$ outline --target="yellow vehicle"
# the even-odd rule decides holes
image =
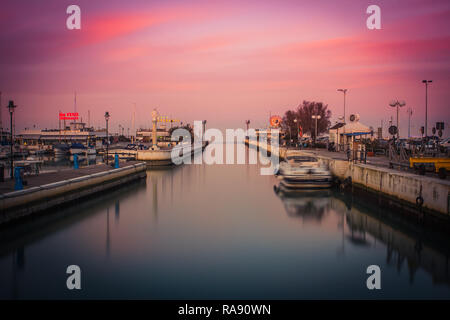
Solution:
[[[438,174],[441,179],[445,179],[447,175],[447,171],[450,171],[450,158],[443,158],[421,157],[411,157],[409,160],[410,164],[410,168],[412,168],[419,171],[420,174],[424,175],[427,169],[431,169]]]

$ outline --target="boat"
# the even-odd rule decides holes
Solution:
[[[81,154],[85,155],[86,154],[91,155],[95,155],[96,154],[96,150],[95,147],[91,146],[86,147],[86,146],[80,143],[73,143],[70,147],[70,154],[72,155],[76,154],[80,155]]]
[[[136,159],[138,150],[145,150],[149,148],[141,144],[140,145],[132,144],[128,144],[126,147],[110,148],[108,152],[109,157],[114,157],[116,153],[119,157],[119,159],[133,160]]]
[[[324,166],[320,164],[317,158],[303,153],[297,150],[288,150],[286,153],[285,160],[280,163],[278,171],[278,175],[281,179],[280,188],[287,189],[319,189],[330,188],[332,185],[333,179],[330,171]]]

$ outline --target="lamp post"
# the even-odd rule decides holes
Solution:
[[[321,116],[319,115],[312,115],[312,119],[315,119],[315,131],[314,144],[316,144],[317,136],[317,130],[318,132],[317,123],[318,119],[321,119]]]
[[[293,120],[296,128],[297,134],[297,139],[298,141],[298,136],[299,134],[297,122],[298,122],[297,118],[296,118]]]
[[[431,81],[433,80],[422,80],[422,84],[423,82],[425,85],[426,92],[425,101],[425,136],[426,138],[428,134],[427,129],[427,106],[428,96],[427,91],[428,93],[428,84],[433,82]]]
[[[402,107],[406,105],[405,101],[393,100],[395,101],[392,101],[388,104],[392,107],[396,107],[397,111],[397,119],[396,123],[397,129],[397,139],[399,139],[399,107]]]
[[[7,108],[8,108],[10,115],[10,162],[11,171],[10,176],[12,180],[14,177],[14,152],[13,145],[14,147],[13,128],[13,117],[14,109],[17,107],[12,100],[10,100]]]
[[[106,111],[104,116],[106,121],[106,137],[107,147],[106,158],[106,163],[108,166],[109,160],[108,162],[109,154],[109,145],[108,128],[108,120],[109,122],[110,115],[108,111]]]

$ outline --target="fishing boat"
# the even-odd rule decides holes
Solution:
[[[318,159],[310,155],[305,154],[300,151],[294,150],[288,150],[286,154],[285,160],[280,163],[278,173],[281,180],[280,184],[280,188],[289,189],[322,189],[331,187],[333,181],[331,173],[328,169],[319,163]]]

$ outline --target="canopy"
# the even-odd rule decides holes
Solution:
[[[343,135],[350,136],[354,136],[367,135],[372,133],[370,132],[354,132],[350,133],[346,133]]]

